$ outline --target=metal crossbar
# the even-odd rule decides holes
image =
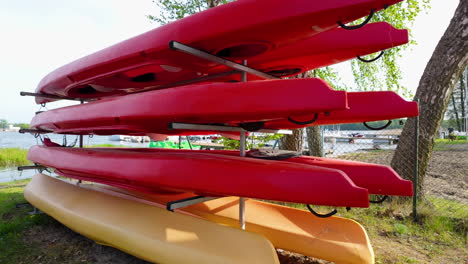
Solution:
[[[214,125],[195,124],[191,123],[169,123],[169,129],[172,130],[196,130],[207,131],[234,132],[238,132],[245,131],[245,130],[239,127],[232,126]],[[254,132],[264,133],[281,134],[292,134],[292,130],[283,130],[265,129],[261,129],[257,131]]]
[[[166,205],[166,209],[170,211],[174,211],[176,209],[188,206],[195,204],[204,202],[220,198],[221,197],[214,197],[196,196],[188,198],[174,201],[172,201],[167,203]]]
[[[21,166],[17,167],[17,170],[19,171],[30,170],[41,169],[45,169],[47,168],[41,165],[31,165],[29,166]]]
[[[190,54],[203,59],[222,65],[241,71],[243,73],[248,73],[266,79],[280,79],[280,78],[254,69],[242,64],[237,63],[217,56],[191,47],[176,41],[171,41],[168,46],[172,49],[181,51],[185,53]]]
[[[73,98],[69,97],[63,97],[55,95],[46,94],[36,93],[26,92],[22,91],[21,93],[20,91],[20,96],[29,96],[47,98],[52,99],[63,100],[82,101],[91,101],[95,99],[93,99],[88,98],[88,99]]]
[[[44,134],[51,133],[50,131],[38,129],[21,129],[17,132],[24,134],[25,133],[40,134]]]

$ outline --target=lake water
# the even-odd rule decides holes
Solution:
[[[34,145],[41,144],[40,140],[35,138],[30,134],[21,134],[17,132],[0,132],[0,148],[19,148],[28,149]],[[101,144],[108,144],[121,145],[127,147],[148,147],[149,143],[118,142],[114,141],[110,141],[107,136],[95,136],[91,137],[87,136],[84,136],[83,144],[86,146]],[[55,134],[48,134],[48,137],[53,141],[62,144],[63,142],[63,136]],[[68,135],[67,140],[68,144],[73,143],[78,136],[74,136]]]

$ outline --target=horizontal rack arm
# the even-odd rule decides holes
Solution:
[[[29,166],[21,166],[17,167],[17,170],[20,171],[29,170],[39,169],[43,169],[47,168],[41,165],[31,165]]]
[[[27,133],[38,134],[42,134],[53,133],[51,132],[46,130],[36,129],[20,129],[18,132],[22,134]]]
[[[168,46],[172,49],[181,51],[209,61],[235,69],[244,72],[266,79],[280,79],[280,78],[257,70],[235,62],[213,55],[204,51],[199,50],[186,45],[176,41],[171,41]]]
[[[169,211],[173,211],[176,209],[204,202],[220,198],[221,197],[214,197],[196,196],[188,198],[174,201],[172,201],[167,203],[166,205],[166,209]]]
[[[239,132],[246,131],[239,127],[230,126],[212,125],[197,124],[183,123],[169,123],[169,129],[174,130],[182,129],[187,130],[191,130],[212,131],[216,131],[235,132]],[[253,132],[265,133],[280,134],[292,134],[292,130],[283,130],[265,129],[261,129]]]
[[[25,92],[21,91],[20,94],[22,96],[29,96],[46,98],[53,99],[63,100],[82,101],[91,101],[95,99],[93,99],[88,98],[88,99],[73,98],[69,97],[64,97],[53,95],[37,93]]]

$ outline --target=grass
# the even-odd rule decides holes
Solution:
[[[444,199],[433,196],[427,196],[428,203],[427,207],[429,207],[428,210],[432,209],[437,212],[444,212],[444,215],[450,215],[451,217],[463,219],[468,219],[468,205],[466,204],[451,200]]]
[[[21,260],[29,259],[30,263],[34,262],[31,256],[37,254],[38,249],[32,248],[23,241],[22,237],[22,233],[29,228],[33,226],[42,225],[51,220],[47,215],[42,214],[38,215],[31,215],[27,213],[31,211],[31,207],[16,208],[16,204],[22,203],[26,202],[23,196],[24,185],[30,180],[24,180],[6,184],[0,184],[0,216],[2,220],[0,223],[0,263],[21,263]]]
[[[394,151],[390,150],[367,150],[363,152],[346,153],[338,156],[337,159],[341,159],[359,161],[366,161],[371,159],[374,158],[382,156],[382,154],[388,153],[390,154]]]
[[[31,163],[27,158],[27,154],[28,150],[19,148],[0,148],[0,168],[4,168],[13,167],[31,164]],[[104,144],[98,144],[96,145],[89,146],[90,148],[107,147],[113,147],[117,148],[126,147],[122,145]]]
[[[395,264],[416,263],[442,263],[431,260],[439,258],[458,258],[464,254],[468,254],[466,250],[467,236],[467,215],[461,215],[457,218],[437,213],[442,205],[454,208],[467,205],[434,197],[427,197],[427,201],[418,208],[419,217],[418,221],[414,222],[411,215],[411,203],[393,200],[379,205],[373,205],[369,208],[354,208],[347,212],[344,208],[338,208],[338,215],[356,220],[365,228],[373,245],[376,252],[376,263],[391,263]],[[48,260],[54,256],[60,255],[64,263],[70,264],[75,257],[58,251],[63,251],[65,247],[71,247],[75,250],[84,250],[75,242],[69,242],[62,247],[54,246],[54,242],[39,240],[35,242],[25,241],[24,235],[32,228],[47,232],[56,229],[51,218],[46,215],[29,215],[30,207],[16,209],[15,204],[24,202],[23,189],[28,180],[23,180],[0,185],[0,242],[0,263],[37,263],[35,259],[42,256],[41,263],[60,263]],[[315,206],[316,211],[326,213],[335,208]],[[303,204],[281,203],[289,206],[307,210]],[[443,263],[462,263],[464,262],[449,260]],[[400,252],[400,247],[404,247],[407,252]],[[408,250],[417,253],[409,255]],[[417,256],[422,255],[427,259],[422,259]]]
[[[434,150],[442,151],[447,150],[449,150],[451,145],[459,145],[468,144],[468,141],[466,140],[454,140],[452,141],[448,139],[436,139],[435,141]]]
[[[447,250],[465,251],[465,255],[468,254],[466,247],[467,242],[468,220],[466,211],[461,215],[448,217],[449,214],[440,215],[441,204],[453,208],[459,208],[466,205],[452,201],[433,197],[429,197],[427,201],[418,206],[418,222],[414,221],[412,215],[412,207],[410,202],[393,201],[384,203],[380,205],[373,204],[368,208],[353,208],[349,211],[343,208],[338,209],[338,215],[344,217],[353,219],[360,223],[366,230],[372,243],[379,241],[386,247],[391,247],[389,241],[397,242],[396,245],[406,244],[406,247],[415,251],[421,252],[429,258],[436,258],[444,255]],[[402,256],[402,252],[396,250],[392,253],[385,249],[385,253],[379,253],[376,249],[376,263],[429,263],[423,260],[418,259],[413,256]],[[323,214],[331,211],[336,208],[321,206],[313,206],[313,209]],[[301,204],[281,203],[281,204],[301,209],[308,210]],[[459,263],[449,261],[447,263]]]
[[[447,144],[451,145],[462,144],[468,144],[468,141],[463,139],[459,139],[451,141],[452,140],[446,139],[436,139],[435,141],[436,145],[439,144],[443,144],[441,145]]]
[[[3,148],[1,149],[0,150],[0,168],[8,167],[12,167],[26,165],[31,164],[31,163],[27,158],[27,150],[18,148]]]
[[[467,144],[468,142],[467,140],[463,139],[450,140],[448,139],[436,139],[435,142],[436,143],[454,144]]]
[[[440,215],[432,203],[428,202],[422,203],[418,208],[418,222],[413,221],[412,212],[412,207],[410,203],[403,203],[396,201],[382,205],[373,205],[368,209],[354,209],[348,212],[342,212],[342,216],[354,219],[362,224],[366,229],[372,241],[377,239],[390,240],[394,240],[400,243],[406,243],[416,251],[422,252],[431,259],[442,255],[449,249],[462,249],[466,247],[467,239],[467,223],[466,218],[457,218]],[[384,263],[420,263],[415,259],[401,259],[400,253],[396,250],[395,255],[377,255]],[[447,200],[439,199],[440,202],[448,202]]]

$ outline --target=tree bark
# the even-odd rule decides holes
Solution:
[[[419,150],[418,195],[423,195],[422,188],[428,163],[432,153],[435,137],[439,128],[455,85],[467,63],[468,59],[468,1],[460,1],[453,17],[446,31],[440,40],[431,58],[426,67],[417,89],[415,98],[419,100],[420,115]],[[414,169],[415,161],[414,149],[415,145],[415,118],[411,118],[406,123],[403,129],[398,146],[392,161],[392,166],[403,178],[412,179]]]
[[[324,156],[323,149],[323,144],[321,130],[319,126],[311,126],[306,128],[307,142],[309,151],[309,155],[312,156],[322,157]],[[312,72],[312,76],[315,78],[317,77],[316,72],[314,69]]]
[[[289,150],[293,151],[302,152],[304,139],[303,138],[303,129],[294,129],[292,135],[284,135],[280,140],[280,149],[285,150]]]
[[[208,7],[211,8],[215,7],[221,4],[221,0],[209,0],[207,1],[208,3]]]
[[[453,108],[454,108],[454,112],[457,126],[459,132],[460,130],[461,132],[461,127],[460,120],[458,114],[458,112],[456,106],[455,98],[453,92],[452,93],[451,97]]]
[[[465,68],[460,78],[460,92],[461,90],[460,99],[461,111],[462,129],[458,131],[465,131],[466,127],[466,118],[465,103],[466,99],[465,88],[465,78],[466,68]]]
[[[320,126],[312,126],[306,128],[307,140],[309,151],[309,155],[312,156],[322,157],[324,156],[323,149],[322,133]]]
[[[294,129],[292,135],[287,135],[283,136],[280,140],[280,148],[284,150],[298,151],[302,152],[303,148],[304,139],[303,134],[303,129]],[[304,72],[297,75],[291,78],[305,78],[309,77],[309,73],[308,72]]]

